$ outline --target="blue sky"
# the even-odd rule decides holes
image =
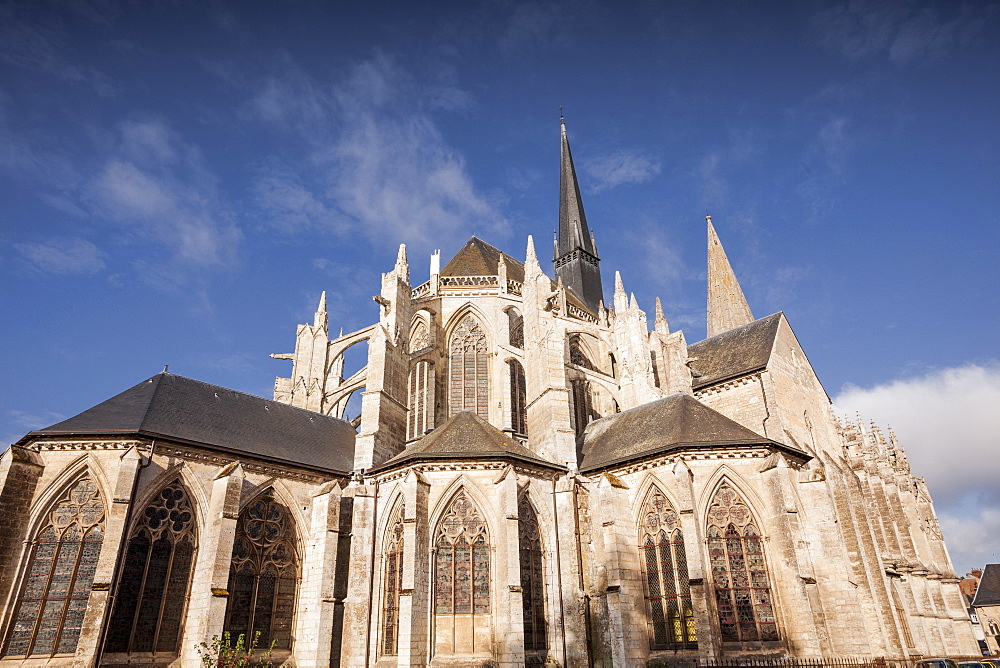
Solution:
[[[289,365],[266,356],[292,350],[296,323],[310,321],[320,290],[329,290],[332,328],[356,329],[376,319],[378,274],[392,267],[398,242],[408,243],[414,284],[427,279],[429,252],[440,247],[446,260],[473,233],[521,258],[528,233],[545,249],[557,222],[559,106],[563,104],[588,216],[601,254],[607,295],[617,268],[646,311],[660,295],[670,324],[693,342],[705,336],[705,212],[710,212],[756,316],[784,309],[837,407],[894,427],[935,497],[957,569],[1000,560],[1000,488],[995,478],[1000,389],[998,275],[1000,186],[1000,3],[851,2],[389,3],[196,3],[37,2],[0,4],[0,310],[4,314],[0,438],[5,442],[74,414],[169,366],[176,373],[264,396]]]

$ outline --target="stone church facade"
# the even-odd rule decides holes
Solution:
[[[68,420],[26,435],[0,457],[0,665],[200,665],[195,645],[223,632],[259,634],[276,662],[302,666],[550,665],[643,666],[696,657],[782,656],[812,658],[973,654],[979,651],[928,493],[892,432],[838,419],[784,313],[755,320],[708,218],[708,338],[692,344],[668,325],[658,301],[652,328],[617,273],[611,302],[604,303],[598,251],[586,220],[566,132],[562,127],[559,228],[554,251],[555,281],[543,272],[530,236],[523,262],[474,237],[442,269],[438,253],[431,257],[429,281],[413,286],[404,246],[375,298],[379,320],[365,329],[331,338],[324,295],[312,323],[297,327],[294,352],[272,356],[293,362],[291,377],[277,379],[272,401],[163,372]],[[367,365],[345,378],[345,351],[367,345]],[[349,399],[361,394],[360,419],[345,420]]]

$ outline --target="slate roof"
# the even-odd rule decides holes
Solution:
[[[522,283],[524,282],[524,264],[520,261],[478,238],[473,236],[466,243],[446,265],[441,271],[441,276],[497,276],[500,256],[504,257],[507,268],[507,275],[509,279]],[[596,316],[593,312],[571,289],[567,287],[568,300],[572,305]],[[552,281],[552,290],[557,285]]]
[[[987,564],[983,570],[975,597],[972,603],[972,607],[1000,606],[1000,564]]]
[[[30,432],[19,443],[38,437],[81,435],[136,435],[201,446],[237,455],[243,454],[270,461],[297,465],[326,472],[350,473],[353,469],[356,432],[347,421],[180,376],[163,372],[75,416],[46,428]]]
[[[688,364],[694,374],[693,386],[695,390],[726,380],[757,371],[766,367],[770,357],[778,327],[783,314],[779,312],[698,342],[688,346],[688,358],[695,358]]]
[[[593,470],[683,447],[700,446],[720,447],[753,444],[772,446],[800,457],[810,458],[807,454],[799,449],[766,438],[750,430],[686,394],[676,394],[593,422],[588,426],[578,446],[581,450],[581,471]]]
[[[417,460],[512,458],[553,468],[563,468],[541,457],[472,412],[459,412],[427,435],[411,444],[399,454],[373,469],[376,470],[387,469],[402,463]]]

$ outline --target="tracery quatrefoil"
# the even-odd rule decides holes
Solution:
[[[742,528],[749,524],[752,518],[749,507],[739,499],[738,495],[729,485],[724,484],[717,492],[713,503],[708,512],[710,523],[720,527],[725,527],[732,524]]]
[[[653,535],[658,529],[663,528],[669,533],[675,529],[678,523],[678,516],[668,500],[659,491],[654,489],[648,497],[644,505],[642,514],[644,528]]]

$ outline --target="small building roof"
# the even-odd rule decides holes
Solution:
[[[408,461],[435,459],[486,459],[511,458],[553,468],[564,468],[543,458],[516,441],[509,435],[501,431],[473,412],[459,412],[424,437],[412,443],[396,456],[377,466],[373,470],[387,469]]]
[[[748,374],[765,368],[769,361],[780,321],[784,315],[780,312],[695,343],[688,346],[688,357],[693,358],[689,365],[694,375],[692,387],[696,390],[726,380]]]
[[[972,602],[972,607],[1000,606],[1000,564],[987,564],[982,573],[976,593],[975,597]]]
[[[807,459],[809,455],[799,449],[771,440],[750,430],[686,394],[676,394],[591,422],[579,442],[581,450],[581,471],[594,470],[679,448],[703,446],[721,447],[757,444],[771,446]]]
[[[135,435],[200,446],[237,455],[246,455],[265,460],[296,465],[326,472],[350,473],[353,469],[356,432],[347,421],[173,374],[162,372],[75,416],[46,428],[31,432],[20,440],[20,445],[33,438],[63,436]]]

